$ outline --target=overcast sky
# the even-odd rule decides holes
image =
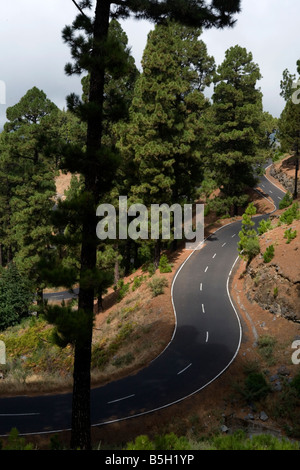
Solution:
[[[17,103],[32,86],[42,89],[55,104],[62,109],[65,107],[65,98],[71,92],[81,93],[80,78],[64,76],[64,64],[70,60],[70,52],[68,46],[61,40],[61,31],[66,24],[71,24],[78,12],[71,0],[15,0],[11,2],[1,0],[0,17],[0,129],[6,119],[6,108]],[[218,66],[223,60],[227,49],[237,44],[252,52],[254,61],[258,63],[263,77],[259,84],[264,96],[263,102],[265,111],[269,111],[274,117],[279,117],[285,103],[280,96],[280,82],[283,70],[287,68],[291,73],[296,73],[296,62],[300,58],[299,39],[300,0],[242,0],[242,11],[237,17],[235,28],[222,30],[211,29],[203,32],[202,39],[207,45],[209,54],[213,56]],[[152,24],[127,19],[122,25],[127,34],[133,55],[139,68],[148,33],[153,28]],[[4,99],[4,83],[6,90]]]

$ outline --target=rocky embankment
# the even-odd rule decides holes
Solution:
[[[273,164],[270,170],[270,175],[278,181],[285,189],[287,191],[293,194],[295,189],[295,161],[293,157],[288,157],[280,162]],[[300,181],[298,181],[298,193],[300,193]]]
[[[286,319],[300,323],[300,220],[294,220],[291,225],[285,225],[277,226],[282,210],[272,217],[272,224],[274,228],[262,235],[260,240],[261,252],[250,264],[247,270],[244,287],[246,292],[247,297],[251,303],[255,302],[262,308],[268,311],[272,314],[282,316]],[[274,246],[274,256],[269,262],[265,262],[263,255],[271,244]],[[297,235],[288,244],[288,240],[285,236],[288,229]]]

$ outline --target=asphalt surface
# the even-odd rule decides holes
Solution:
[[[229,295],[228,284],[231,272],[238,258],[237,245],[241,222],[235,222],[220,229],[205,240],[202,249],[194,251],[176,273],[172,286],[172,295],[176,324],[172,340],[164,352],[147,367],[137,374],[109,384],[91,391],[91,418],[93,426],[101,425],[142,415],[170,406],[198,392],[220,376],[234,360],[240,347],[242,332],[240,320]],[[0,399],[0,435],[7,435],[14,426],[22,434],[38,434],[68,430],[71,425],[71,394],[62,394],[37,397],[20,396]],[[262,177],[259,185],[266,197],[270,197],[274,202],[274,211],[285,193],[268,181],[266,177]],[[257,225],[261,219],[269,216],[254,217]]]

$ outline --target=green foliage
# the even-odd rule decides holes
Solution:
[[[26,441],[24,437],[20,436],[19,432],[16,428],[12,428],[9,434],[7,443],[3,446],[0,440],[0,449],[4,450],[15,451],[13,450],[19,451],[34,450],[34,446],[30,443],[26,443]]]
[[[256,183],[255,170],[262,162],[262,158],[258,153],[265,135],[264,116],[262,106],[262,95],[256,84],[261,77],[258,65],[253,62],[252,54],[238,45],[226,51],[224,61],[218,68],[214,78],[215,86],[214,90],[212,111],[210,119],[210,135],[209,146],[211,150],[210,164],[217,183],[222,192],[221,197],[230,200],[234,208],[234,215],[238,214],[236,209],[245,203],[245,189],[250,187],[254,187]]]
[[[300,398],[300,372],[298,372],[292,380],[291,383],[291,387],[293,387],[296,391],[299,398]]]
[[[168,260],[167,255],[162,255],[159,262],[159,267],[160,273],[167,273],[172,272],[172,268]]]
[[[258,350],[262,357],[267,361],[269,365],[272,365],[273,361],[273,356],[274,348],[276,343],[276,339],[273,337],[269,335],[264,335],[260,337],[259,338],[257,342]],[[274,289],[274,294],[276,294],[276,292]]]
[[[292,206],[287,209],[280,217],[280,222],[290,225],[294,220],[299,220],[300,218],[299,202],[295,202]]]
[[[274,245],[269,245],[266,250],[264,254],[263,253],[264,262],[267,263],[268,263],[273,259],[275,251],[274,249]]]
[[[94,345],[92,352],[92,367],[102,369],[110,362],[122,345],[129,338],[133,331],[133,325],[129,322],[122,325],[121,323],[119,332],[116,336],[109,344],[104,343],[99,345]],[[114,361],[113,364],[118,367],[130,363],[133,359],[132,354],[123,356],[117,360],[117,357]]]
[[[19,272],[15,264],[10,264],[7,269],[3,270],[0,276],[0,331],[4,330],[10,326],[20,323],[23,318],[28,316],[30,312],[30,308],[33,302],[34,297],[32,284],[23,276]]]
[[[292,231],[292,229],[290,228],[286,230],[284,234],[284,238],[288,239],[287,240],[286,244],[287,243],[288,244],[292,243],[290,242],[297,237],[297,230]]]
[[[279,439],[274,436],[270,434],[266,434],[254,435],[250,438],[248,438],[246,433],[242,429],[231,434],[223,436],[218,436],[212,439],[212,448],[216,450],[286,450],[299,450],[299,442],[292,442],[285,438]]]
[[[253,203],[250,203],[247,208],[243,216],[242,221],[242,229],[239,234],[240,242],[239,240],[238,247],[239,253],[242,258],[246,259],[248,264],[260,252],[260,248],[258,236],[256,230],[252,227],[254,227],[254,223],[252,218],[256,213],[256,209]]]
[[[117,297],[117,301],[120,302],[126,295],[129,291],[130,287],[130,284],[129,283],[125,284],[124,280],[122,279],[118,281],[117,286],[118,293]]]
[[[179,437],[172,433],[157,436],[151,441],[147,435],[143,435],[139,436],[133,441],[128,443],[125,449],[128,450],[187,450],[191,450],[191,444],[186,437]]]
[[[168,282],[166,278],[162,277],[153,277],[153,279],[149,282],[149,286],[151,290],[153,298],[164,293],[164,289],[168,284]]]
[[[300,451],[299,442],[294,442],[284,438],[278,438],[270,434],[260,434],[249,437],[245,431],[238,430],[231,434],[221,435],[214,435],[198,443],[194,441],[189,440],[185,437],[178,437],[173,432],[165,435],[157,436],[151,440],[147,435],[141,435],[136,437],[134,441],[128,442],[124,450],[199,450],[251,450],[293,450]]]
[[[260,221],[258,228],[258,232],[260,236],[261,235],[267,232],[272,229],[272,223],[270,219],[266,220],[264,220]]]
[[[137,276],[136,278],[135,276],[132,287],[132,291],[134,291],[141,286],[141,285],[144,280],[144,276]]]
[[[243,392],[245,399],[250,402],[255,401],[259,401],[267,396],[270,391],[270,388],[263,374],[258,372],[253,372],[246,377]]]
[[[293,198],[292,196],[288,191],[284,196],[280,202],[279,207],[279,209],[284,209],[288,207],[292,204],[293,200]]]

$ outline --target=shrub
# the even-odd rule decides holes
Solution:
[[[132,291],[134,291],[139,287],[140,287],[144,279],[144,276],[137,276],[136,278],[135,276],[132,287]]]
[[[297,234],[297,230],[292,231],[292,229],[290,228],[286,230],[284,234],[284,238],[287,239],[287,244],[291,243],[292,240],[296,238]]]
[[[126,450],[191,450],[191,445],[189,441],[186,437],[180,437],[176,436],[172,431],[171,433],[163,435],[157,435],[152,442],[147,435],[141,435],[136,437],[135,441],[129,442],[126,447]]]
[[[266,397],[266,395],[270,392],[270,388],[266,381],[266,380],[262,373],[257,372],[253,372],[247,376],[245,381],[245,385],[243,394],[248,401],[258,401]]]
[[[272,360],[273,355],[274,347],[276,343],[276,339],[269,335],[264,335],[259,338],[257,342],[258,350],[262,357],[270,363],[272,363],[273,359]]]
[[[118,292],[117,301],[120,302],[125,296],[129,290],[130,285],[129,284],[125,284],[123,279],[122,279],[118,282],[117,289],[118,287]]]
[[[164,293],[164,286],[165,288],[168,284],[168,280],[162,277],[155,277],[149,282],[149,286],[151,290],[153,298],[154,297],[160,295]]]
[[[300,372],[292,379],[291,384],[291,386],[295,389],[299,398],[300,398]]]
[[[299,220],[300,217],[299,204],[296,202],[280,216],[280,221],[289,225],[295,220]]]
[[[172,272],[172,268],[170,264],[169,263],[168,259],[166,255],[162,255],[160,259],[159,265],[159,269],[161,273],[167,273]]]
[[[272,229],[272,224],[270,219],[266,220],[262,220],[259,224],[258,229],[258,233],[261,235]]]
[[[7,269],[4,270],[0,279],[0,331],[17,324],[25,317],[29,315],[30,307],[34,299],[34,295],[32,287],[29,281],[20,274],[14,264],[10,264]]]
[[[271,245],[267,247],[266,251],[263,255],[264,261],[266,263],[268,263],[273,259],[274,255],[274,247],[275,246]]]
[[[292,204],[293,200],[293,199],[292,195],[288,192],[287,192],[281,201],[279,205],[279,209],[283,209],[288,207]]]

